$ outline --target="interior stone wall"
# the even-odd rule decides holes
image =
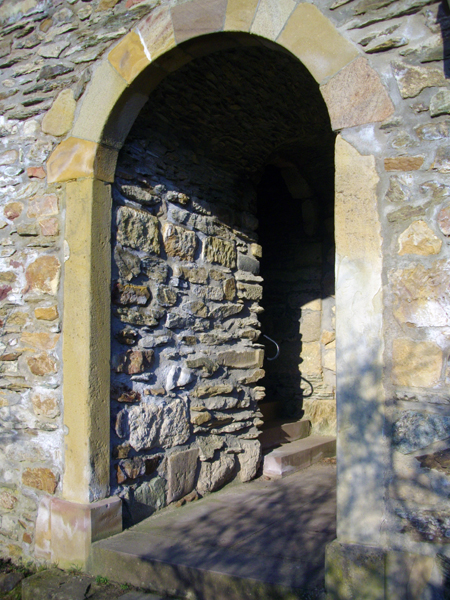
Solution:
[[[319,343],[321,333],[322,269],[322,247],[313,241],[325,212],[332,221],[333,135],[315,83],[300,65],[290,57],[259,48],[216,53],[188,64],[161,83],[141,112],[120,154],[113,191],[113,336],[112,367],[113,458],[112,491],[121,495],[134,520],[183,497],[211,492],[237,476],[243,482],[255,477],[262,457],[259,440],[266,390],[264,346],[260,333],[264,299],[270,293],[260,274],[260,260],[266,251],[259,238],[259,215],[273,222],[286,212],[286,208],[268,199],[258,202],[258,186],[265,186],[263,171],[265,162],[286,155],[300,164],[306,148],[319,154],[319,133],[322,158],[306,171],[312,186],[318,167],[332,179],[311,203],[313,215],[308,215],[304,199],[291,199],[293,210],[298,212],[298,225],[290,224],[290,237],[298,241],[285,256],[285,266],[296,280],[305,252],[311,265],[297,282],[290,311],[296,349],[282,344],[277,370],[286,378],[283,362],[293,360],[292,408],[279,416],[300,418],[303,414],[300,370],[316,381],[322,380],[321,355],[310,358],[309,336]],[[319,317],[317,336],[306,331],[309,309],[302,310],[301,290],[319,307],[310,312]],[[284,270],[269,288],[283,293]],[[274,244],[284,248],[279,228]],[[270,316],[266,321],[267,332],[276,324]],[[314,119],[308,109],[316,104]],[[231,102],[232,116],[225,109]],[[281,148],[288,139],[291,147]],[[331,234],[328,250],[333,251]]]

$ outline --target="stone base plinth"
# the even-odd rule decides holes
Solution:
[[[427,598],[447,597],[448,587],[446,572],[448,559],[438,553],[434,555],[423,555],[406,552],[388,550],[377,547],[345,543],[335,540],[326,547],[326,571],[325,580],[328,600],[349,600],[357,598],[368,600],[420,600]]]
[[[58,564],[59,568],[79,567],[84,568],[88,559],[92,543],[118,533],[122,532],[122,506],[121,499],[117,497],[110,497],[91,504],[79,504],[56,498],[44,498],[39,507],[36,531],[35,552],[35,557]]]

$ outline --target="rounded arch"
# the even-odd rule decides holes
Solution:
[[[197,57],[225,48],[262,44],[292,54],[305,65],[319,85],[335,130],[384,120],[393,113],[392,103],[379,77],[357,50],[313,4],[301,3],[291,11],[280,8],[272,14],[265,13],[265,4],[252,0],[191,0],[173,7],[163,6],[154,10],[112,48],[97,67],[78,111],[72,131],[50,156],[47,167],[48,181],[65,183],[67,208],[66,232],[67,254],[64,283],[64,339],[63,344],[65,423],[67,429],[63,497],[71,502],[88,503],[109,496],[109,334],[110,254],[109,243],[111,202],[109,184],[113,181],[117,155],[135,119],[152,91],[168,74]]]

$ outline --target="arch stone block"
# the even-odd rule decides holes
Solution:
[[[228,0],[224,30],[229,31],[238,31],[242,32],[249,31],[259,2],[259,0]]]
[[[260,0],[250,33],[262,36],[268,39],[275,40],[281,32],[294,8],[296,4],[294,0]]]
[[[114,174],[117,155],[117,151],[113,149],[105,147],[91,141],[71,137],[59,144],[50,157],[47,163],[47,175],[49,183],[60,182],[96,177],[102,181],[112,182],[114,179]]]
[[[120,98],[127,86],[127,82],[116,70],[108,60],[104,60],[95,71],[84,98],[72,132],[72,136],[95,142],[101,142],[103,131],[110,114]]]
[[[361,57],[353,61],[345,67],[324,85],[320,89],[327,106],[332,124],[334,130],[375,122],[383,121],[392,115],[394,111],[394,106],[378,76],[365,58]]]
[[[149,56],[152,61],[158,57],[171,49],[176,45],[171,13],[169,7],[162,7],[154,10],[140,22],[137,28],[146,46]]]
[[[290,50],[309,70],[318,83],[322,83],[328,78],[334,75],[351,61],[359,55],[357,49],[341,35],[328,19],[314,6],[303,2],[294,10],[281,34],[277,40],[279,44]]]
[[[108,59],[111,64],[129,85],[135,78],[150,62],[146,48],[144,48],[140,35],[135,31],[130,31],[108,55]]]
[[[180,43],[191,38],[223,30],[225,19],[227,4],[227,0],[193,0],[174,7],[171,10],[176,42]]]

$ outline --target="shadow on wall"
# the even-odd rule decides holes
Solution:
[[[353,544],[364,543],[394,551],[387,554],[375,548],[367,549],[367,581],[373,579],[373,586],[380,586],[380,572],[385,571],[386,598],[450,598],[450,415],[448,393],[443,382],[439,383],[443,361],[435,367],[432,358],[424,354],[420,363],[414,350],[402,353],[400,362],[398,348],[393,350],[392,378],[397,391],[383,400],[380,383],[383,374],[377,350],[368,351],[362,362],[358,357],[364,354],[365,340],[355,333],[353,345],[343,349],[338,346],[338,363],[342,371],[338,374],[338,451],[337,458],[338,494],[337,529],[339,542]],[[339,590],[343,598],[353,576],[339,559],[331,560],[334,591]],[[436,370],[436,383],[429,382],[428,389],[414,388],[407,378],[412,371],[425,373],[431,369]],[[348,558],[355,551],[355,561],[361,560],[357,547],[350,547]]]
[[[450,4],[449,0],[444,0],[438,10],[437,23],[441,33],[443,42],[444,73],[446,78],[450,78]]]

